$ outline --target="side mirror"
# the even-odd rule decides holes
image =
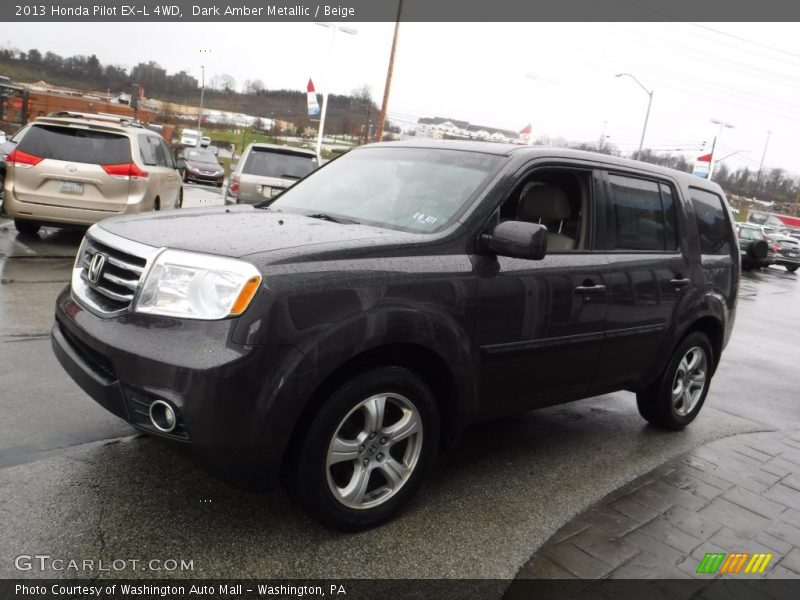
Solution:
[[[490,234],[484,234],[482,238],[485,248],[499,255],[534,260],[540,260],[545,257],[547,246],[547,228],[541,224],[519,221],[505,221],[498,224]]]
[[[185,159],[181,156],[180,156],[176,158],[176,169],[181,171],[186,169],[186,163]]]

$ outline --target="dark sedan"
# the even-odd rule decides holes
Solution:
[[[203,183],[212,183],[218,187],[222,187],[225,175],[224,167],[220,164],[214,153],[206,149],[186,149],[182,154],[186,162],[186,168],[183,174],[183,178],[185,182],[193,181]]]

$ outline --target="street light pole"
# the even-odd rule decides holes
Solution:
[[[199,133],[200,130],[203,110],[204,96],[204,72],[205,68],[204,65],[201,65],[202,76],[201,93],[200,104],[197,122],[197,127]]]
[[[629,77],[645,91],[649,97],[645,120],[640,141],[639,148],[637,154],[637,158],[640,157],[643,149],[643,145],[647,129],[654,90],[649,90],[633,75],[629,73],[620,73],[615,75],[615,77],[621,77],[625,76]]]
[[[325,78],[329,80],[332,79],[331,74],[331,67],[336,34],[336,30],[352,35],[356,34],[358,30],[351,28],[338,26],[331,23],[316,22],[315,24],[325,27],[329,27],[332,31],[325,73]],[[330,85],[330,81],[323,80],[324,85],[323,90],[323,101],[321,109],[318,135],[316,147],[316,153],[319,161],[321,161],[321,155],[324,127],[326,115]]]
[[[766,154],[769,141],[771,136],[773,132],[770,130],[768,130],[764,148],[757,175],[755,186],[755,191],[758,191],[764,162]]]
[[[711,122],[720,126],[719,129],[718,134],[716,135],[712,144],[711,157],[709,168],[709,173],[708,177],[709,181],[711,181],[714,171],[715,164],[720,161],[714,161],[714,154],[716,146],[718,143],[724,128],[728,128],[732,129],[735,128],[735,125],[719,120],[715,119],[711,119]]]

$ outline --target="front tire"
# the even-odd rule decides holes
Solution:
[[[789,272],[794,273],[796,270],[797,272],[798,266],[796,265],[786,265],[786,270]]]
[[[298,452],[297,459],[290,464],[289,489],[292,496],[316,519],[327,526],[346,531],[354,531],[375,526],[392,518],[413,496],[433,462],[438,445],[439,421],[437,406],[432,391],[423,380],[409,370],[399,367],[381,367],[356,376],[340,386],[323,406],[313,421]]]
[[[696,417],[703,405],[710,385],[714,362],[713,352],[707,336],[701,332],[693,332],[684,338],[675,350],[661,376],[648,388],[637,393],[637,407],[642,417],[652,424],[669,429],[677,430],[682,429],[691,423]]]

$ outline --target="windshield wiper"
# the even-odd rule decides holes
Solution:
[[[290,174],[283,174],[279,177],[285,179],[294,179],[298,180],[301,179],[301,176],[294,175]]]
[[[331,215],[323,213],[316,213],[308,215],[308,217],[332,222],[342,224],[361,224],[356,220],[343,218],[341,217],[335,217]]]

